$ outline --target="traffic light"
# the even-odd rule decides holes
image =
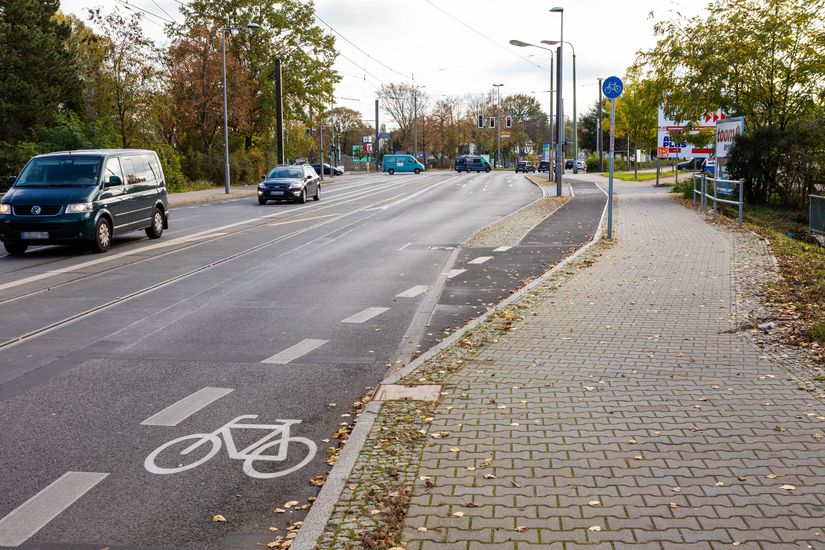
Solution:
[[[566,151],[566,146],[567,142],[565,141],[566,142],[562,142],[562,150],[563,152]]]
[[[512,116],[508,115],[505,118],[505,125],[508,129],[512,127]]]
[[[484,126],[484,115],[480,114],[477,117],[477,127],[479,128],[483,128]]]
[[[492,116],[490,117],[489,118],[489,128],[493,129],[496,128],[496,117]]]

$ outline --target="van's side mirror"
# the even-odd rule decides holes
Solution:
[[[15,183],[17,178],[14,176],[10,176],[8,179],[8,185],[11,186]]]
[[[106,183],[105,181],[105,187],[107,187],[118,186],[122,184],[122,180],[119,176],[113,175],[112,176],[111,175]]]

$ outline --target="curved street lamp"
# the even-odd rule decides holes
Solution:
[[[228,129],[227,85],[226,64],[226,43],[225,39],[226,33],[233,30],[250,29],[257,29],[261,27],[258,23],[250,23],[242,25],[228,25],[220,29],[222,40],[222,66],[223,88],[223,103],[224,125],[224,156],[225,164],[224,168],[225,174],[225,193],[230,194],[230,169],[229,162]]]
[[[573,66],[572,64],[573,74],[573,142],[574,174],[579,172],[577,162],[578,157],[577,142],[577,113],[576,106],[577,108],[576,97],[576,56],[574,47],[568,40],[563,42],[571,48],[572,52]],[[561,41],[542,40],[542,44],[557,45]]]

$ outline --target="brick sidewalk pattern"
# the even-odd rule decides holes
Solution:
[[[423,451],[419,475],[432,478],[432,488],[417,480],[402,537],[412,549],[631,548],[635,549],[780,548],[825,548],[825,406],[800,389],[748,339],[736,331],[736,235],[710,224],[662,193],[635,192],[620,196],[618,242],[591,265],[545,296],[518,328],[484,350],[476,361],[450,380],[429,431],[450,433]]]

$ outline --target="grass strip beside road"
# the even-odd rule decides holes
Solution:
[[[639,172],[638,175],[634,175],[634,172],[630,171],[631,172],[614,172],[614,178],[624,181],[634,181],[636,182],[651,181],[656,179],[656,172]],[[670,170],[672,171],[663,171],[659,174],[662,179],[675,176],[677,172]],[[604,172],[600,174],[604,177],[609,177],[609,172]],[[690,173],[686,173],[686,177],[689,177]]]

